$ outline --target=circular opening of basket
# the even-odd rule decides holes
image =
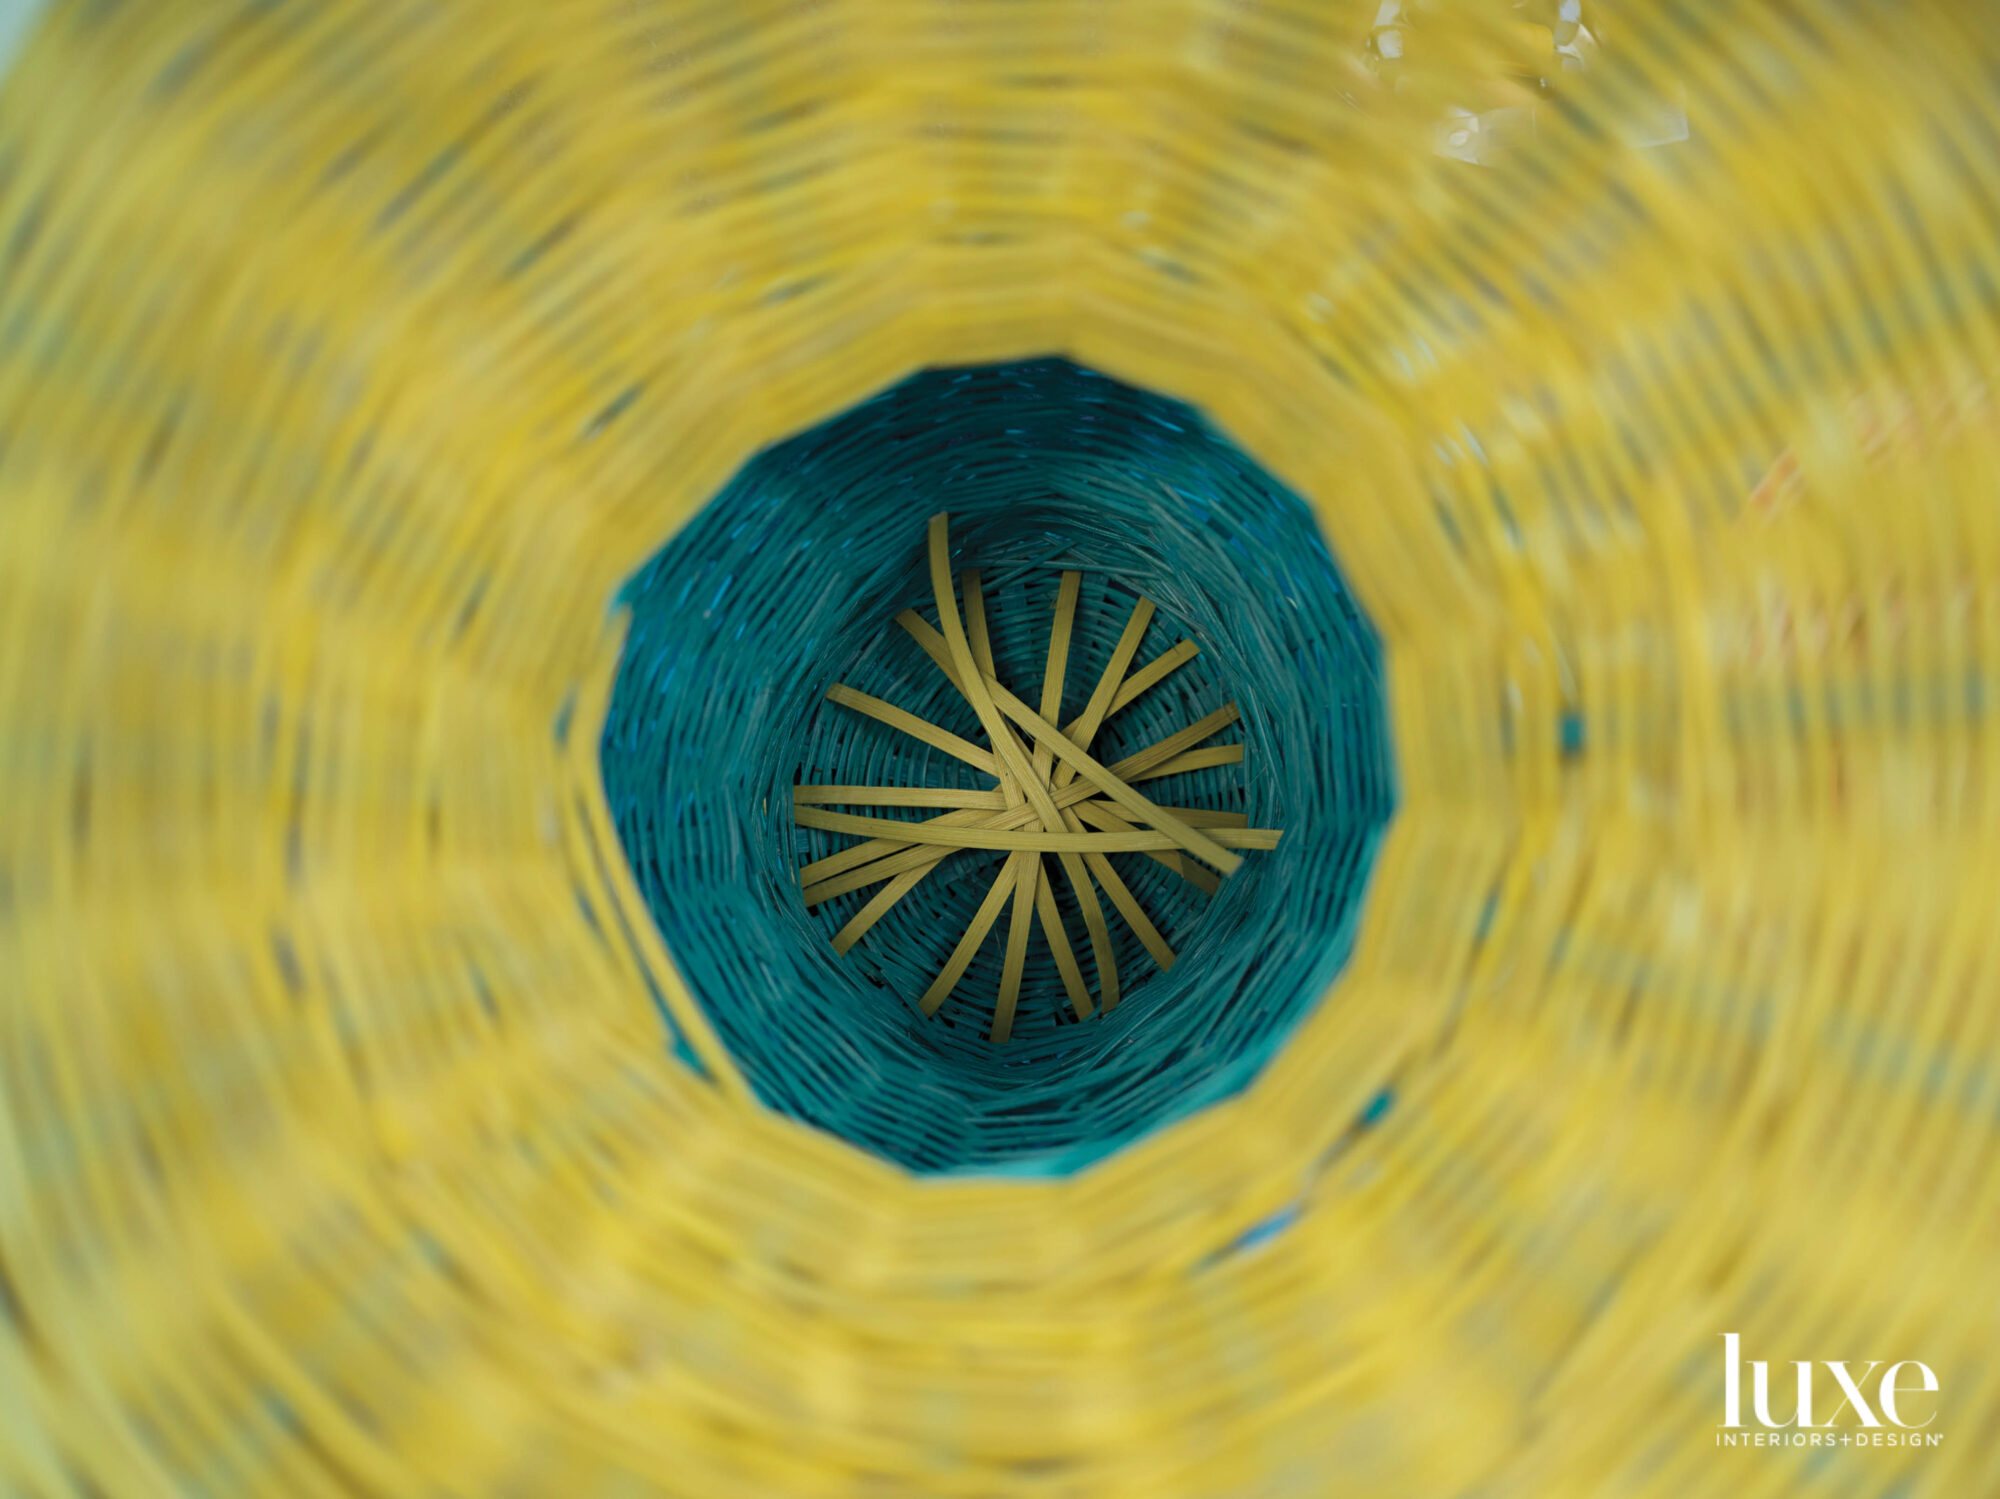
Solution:
[[[756,458],[625,587],[632,623],[601,744],[606,790],[635,877],[678,968],[765,1103],[920,1172],[1067,1173],[1247,1083],[1345,963],[1394,787],[1377,641],[1304,504],[1189,408],[1059,360],[924,374]]]

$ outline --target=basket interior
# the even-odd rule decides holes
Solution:
[[[764,1102],[916,1170],[1062,1173],[1086,1165],[1150,1128],[1241,1088],[1338,973],[1348,951],[1374,850],[1394,798],[1377,640],[1302,503],[1187,407],[1059,361],[926,373],[757,458],[627,585],[632,623],[603,738],[602,768],[620,836],[668,948]],[[1141,594],[1157,607],[1137,660],[1192,639],[1201,655],[1108,722],[1100,739],[1108,762],[1234,702],[1245,760],[1152,782],[1148,793],[1175,805],[1241,812],[1285,836],[1207,896],[1143,855],[1113,855],[1118,870],[1179,956],[1161,973],[1127,926],[1112,924],[1125,993],[1116,1009],[1075,1020],[1039,931],[1032,940],[1012,1041],[993,1047],[986,1032],[1004,939],[996,926],[951,1000],[928,1021],[915,1005],[987,891],[1001,853],[954,853],[843,958],[829,940],[872,891],[805,908],[796,870],[853,840],[793,824],[790,786],[800,783],[983,787],[976,770],[823,697],[842,681],[982,743],[973,713],[892,617],[907,606],[934,618],[924,559],[925,519],[949,509],[956,567],[981,568],[998,676],[1026,695],[1038,693],[1061,571],[1083,573],[1062,709],[1078,712]],[[1057,886],[1072,931],[1080,930],[1072,895]]]

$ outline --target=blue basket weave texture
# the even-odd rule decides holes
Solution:
[[[923,374],[756,459],[627,586],[633,621],[601,749],[609,802],[637,879],[674,959],[764,1102],[917,1170],[1059,1174],[1083,1167],[1146,1131],[1243,1087],[1346,961],[1375,846],[1394,802],[1378,643],[1303,504],[1188,408],[1058,360]],[[996,927],[950,1001],[929,1021],[915,1007],[988,888],[1002,854],[966,850],[945,860],[843,959],[828,941],[872,890],[805,908],[796,870],[854,840],[793,824],[790,786],[803,783],[968,787],[991,784],[964,763],[823,698],[842,681],[983,744],[973,713],[892,617],[912,605],[935,622],[923,550],[926,517],[950,510],[955,568],[980,567],[998,675],[1025,698],[1038,699],[1058,581],[1066,567],[1083,573],[1061,716],[1078,713],[1141,594],[1157,605],[1138,663],[1190,638],[1202,654],[1105,724],[1097,753],[1108,764],[1234,700],[1242,722],[1209,743],[1245,742],[1246,760],[1146,783],[1158,802],[1238,812],[1285,835],[1208,897],[1143,854],[1112,859],[1180,959],[1162,974],[1124,923],[1112,922],[1124,996],[1117,1009],[1076,1021],[1039,932],[1033,940],[1011,1042],[986,1041],[1006,922]],[[1059,892],[1073,936],[1083,929],[1065,888]]]

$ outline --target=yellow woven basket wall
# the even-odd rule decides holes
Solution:
[[[1984,4],[1631,3],[1583,18],[1492,2],[664,0],[73,0],[47,17],[0,102],[0,1487],[16,1495],[1455,1495],[1990,1494],[2000,1490],[1997,755],[2000,530],[1991,378],[2000,331],[2000,11]],[[923,366],[1049,353],[1198,404],[1312,504],[1386,642],[1400,795],[1350,970],[1252,1089],[1065,1181],[922,1181],[757,1107],[655,940],[607,822],[595,751],[620,630],[605,611],[619,584],[753,453]],[[1935,1448],[1718,1452],[1723,1332],[1764,1359],[1922,1360],[1939,1375]],[[657,983],[713,1081],[668,1056],[647,985]],[[1355,1116],[1387,1084],[1396,1110],[1357,1135]],[[1290,1208],[1286,1231],[1237,1249],[1246,1230]]]

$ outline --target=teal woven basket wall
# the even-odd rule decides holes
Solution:
[[[633,621],[602,744],[603,772],[622,841],[673,956],[765,1102],[918,1170],[1062,1173],[1088,1164],[1148,1129],[1241,1088],[1342,967],[1393,792],[1377,642],[1303,504],[1188,408],[1055,359],[995,368],[927,373],[755,459],[624,591]],[[996,928],[952,999],[929,1021],[915,1007],[991,883],[1000,853],[956,852],[843,958],[828,941],[870,892],[804,907],[796,870],[853,840],[793,825],[794,783],[984,786],[969,766],[823,699],[841,680],[979,742],[972,712],[892,617],[910,605],[934,620],[924,562],[925,519],[950,510],[955,565],[981,568],[999,678],[1024,691],[1040,684],[1060,571],[1083,572],[1062,714],[1078,712],[1141,593],[1158,607],[1137,657],[1142,664],[1187,637],[1202,654],[1108,722],[1100,738],[1107,764],[1235,700],[1246,760],[1148,783],[1162,802],[1245,814],[1285,836],[1208,896],[1142,855],[1113,856],[1119,871],[1180,958],[1160,973],[1127,927],[1113,923],[1125,996],[1115,1009],[1076,1021],[1038,932],[1032,944],[1011,1042],[986,1040],[1003,939]]]

